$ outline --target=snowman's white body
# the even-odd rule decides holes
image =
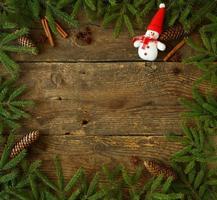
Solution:
[[[143,59],[143,60],[152,61],[156,59],[158,54],[158,50],[156,46],[156,42],[149,42],[145,47],[144,49],[142,44],[141,46],[140,44],[140,48],[139,46],[138,51],[139,57]]]
[[[149,30],[147,30],[146,34],[143,36],[149,38],[155,40],[153,41],[148,42],[148,44],[144,45],[142,41],[143,40],[136,40],[134,43],[134,47],[138,48],[138,54],[141,59],[148,61],[153,61],[157,58],[158,54],[158,50],[163,51],[167,48],[166,47],[165,44],[164,44],[159,41],[157,41],[158,37],[159,37],[159,33],[155,31]]]

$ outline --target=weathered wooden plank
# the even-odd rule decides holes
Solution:
[[[79,134],[75,133],[71,133],[71,135],[61,136],[53,136],[51,135],[47,136],[41,135],[39,141],[33,146],[31,150],[30,159],[39,159],[43,160],[43,170],[48,173],[51,177],[55,177],[54,167],[52,162],[53,158],[56,154],[59,155],[62,161],[63,169],[67,180],[78,168],[82,167],[86,170],[88,174],[92,173],[101,168],[103,164],[107,165],[111,167],[121,163],[131,170],[135,168],[134,167],[131,162],[131,156],[138,156],[142,160],[149,158],[159,159],[165,162],[168,161],[172,153],[182,148],[181,144],[174,142],[169,142],[163,137],[129,136],[83,136],[82,130]],[[145,171],[144,172],[146,175],[149,174]]]
[[[22,73],[20,82],[28,85],[29,89],[25,97],[35,100],[37,105],[33,111],[33,118],[25,122],[24,127],[34,129],[40,127],[46,134],[60,134],[60,135],[82,129],[86,135],[142,135],[146,134],[151,135],[161,135],[171,131],[180,131],[180,114],[183,110],[178,101],[179,97],[190,97],[193,81],[199,77],[200,73],[195,67],[176,63],[150,63],[136,62],[129,63],[124,63],[41,63],[24,63],[22,66]]]
[[[69,39],[64,39],[59,36],[55,36],[55,48],[51,47],[47,42],[44,44],[39,41],[41,37],[43,32],[42,30],[34,30],[33,35],[33,39],[39,44],[37,44],[40,50],[40,54],[36,56],[25,54],[17,54],[13,57],[18,61],[32,61],[30,62],[39,61],[44,61],[55,62],[53,61],[63,62],[94,61],[141,61],[138,56],[137,51],[133,46],[131,39],[126,31],[120,35],[120,37],[116,39],[114,38],[112,33],[112,29],[104,29],[97,25],[93,25],[89,24],[88,26],[90,27],[92,32],[93,42],[89,45],[86,44],[77,39],[76,40],[76,35],[79,30],[83,30],[83,28],[77,30],[73,30],[69,31],[70,35]],[[188,57],[193,54],[193,50],[186,45],[179,51],[183,58]],[[159,52],[159,59],[157,60],[161,60],[165,55],[176,44],[172,43],[169,45],[167,45],[167,52]],[[139,31],[135,32],[139,35],[144,34],[144,31]]]

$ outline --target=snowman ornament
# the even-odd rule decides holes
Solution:
[[[155,15],[152,19],[151,22],[147,28],[145,35],[133,37],[133,43],[135,48],[138,48],[138,54],[141,59],[148,61],[155,61],[158,55],[158,50],[163,51],[166,49],[166,45],[156,39],[160,38],[159,37],[162,31],[163,24],[165,12],[165,5],[166,4],[162,3],[159,5],[159,9]]]

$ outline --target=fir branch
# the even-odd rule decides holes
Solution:
[[[0,85],[1,86],[3,87],[0,87],[0,119],[2,123],[6,126],[8,126],[13,129],[17,129],[15,128],[19,127],[18,120],[24,118],[29,117],[29,114],[22,110],[26,107],[28,106],[32,106],[33,104],[33,102],[28,100],[20,100],[19,95],[20,97],[23,93],[25,89],[24,85],[16,89],[14,89],[13,82],[6,81],[2,83]]]
[[[6,163],[8,162],[10,154],[10,152],[13,146],[14,139],[14,135],[11,133],[8,138],[7,140],[7,144],[6,144],[2,154],[1,157],[0,164],[0,168],[3,168]]]
[[[28,8],[32,14],[33,18],[33,19],[38,20],[40,19],[40,9],[41,9],[39,0],[29,0],[31,1],[27,1]]]
[[[12,33],[7,34],[3,37],[1,38],[0,43],[0,61],[5,67],[13,76],[14,78],[18,76],[19,69],[19,65],[10,58],[6,53],[6,52],[10,52],[25,53],[37,54],[37,49],[35,48],[29,48],[20,46],[10,45],[10,41],[11,42],[28,33],[28,29],[27,28],[23,28],[21,29],[16,31]]]
[[[78,183],[79,180],[83,173],[84,173],[82,168],[81,168],[76,171],[76,172],[67,184],[64,189],[65,192],[69,192],[67,191],[72,190],[72,188],[76,185],[74,184]]]
[[[189,111],[183,114],[185,115],[182,116],[189,118],[188,116],[190,116],[197,120],[198,120],[206,125],[207,128],[209,128],[209,132],[210,134],[214,134],[216,132],[217,116],[217,101],[214,96],[210,95],[210,94],[207,96],[203,96],[201,92],[196,88],[194,86],[193,91],[193,100],[191,101],[185,99],[181,99],[181,101],[182,105],[186,107]]]
[[[34,199],[36,199],[37,200],[39,196],[39,195],[36,184],[35,180],[35,176],[31,174],[30,173],[29,177],[28,177],[31,189]]]
[[[61,164],[59,158],[56,156],[54,159],[55,168],[56,168],[57,181],[58,191],[58,195],[60,199],[65,199],[64,184],[64,177]]]
[[[106,26],[113,21],[116,20],[114,30],[113,32],[115,37],[118,37],[122,29],[123,24],[125,24],[125,26],[128,30],[130,34],[131,37],[134,36],[134,26],[132,22],[132,21],[140,16],[139,12],[135,6],[134,4],[129,4],[128,1],[122,1],[122,2],[112,5],[109,6],[106,10],[103,21],[103,25]]]
[[[19,71],[19,65],[15,62],[8,56],[4,52],[0,50],[0,60],[3,65],[8,72],[12,74],[12,76],[14,79],[17,78]]]
[[[17,39],[22,36],[28,34],[28,30],[29,31],[27,28],[23,28],[23,29],[18,30],[12,33],[7,34],[6,36],[1,39],[0,43],[1,47],[2,45],[6,45],[7,43]]]
[[[4,166],[2,169],[4,170],[8,170],[13,168],[17,166],[18,164],[19,163],[25,158],[27,153],[26,150],[24,150],[21,152],[15,157],[6,164]]]
[[[114,169],[109,169],[104,166],[102,170],[107,179],[108,183],[99,183],[101,174],[97,172],[91,181],[88,181],[83,170],[79,169],[65,186],[63,173],[59,159],[55,158],[55,163],[57,178],[57,184],[53,183],[47,176],[39,171],[40,161],[33,162],[29,167],[23,165],[26,152],[22,152],[10,161],[9,156],[13,143],[13,134],[10,135],[3,150],[0,161],[0,170],[1,174],[0,181],[0,199],[50,199],[54,200],[77,199],[123,199],[125,194],[132,199],[148,199],[152,200],[161,199],[193,199],[197,200],[202,199],[217,199],[217,169],[208,169],[208,164],[216,160],[215,149],[209,136],[216,134],[217,120],[217,101],[215,96],[210,94],[204,95],[195,87],[192,92],[193,96],[192,100],[182,100],[183,105],[188,109],[184,116],[189,118],[193,124],[191,127],[187,126],[183,127],[183,136],[173,135],[173,139],[179,139],[184,147],[172,156],[172,163],[173,169],[178,173],[178,179],[174,181],[172,177],[168,177],[165,181],[162,175],[151,179],[141,187],[137,185],[140,180],[142,172],[142,168],[137,168],[134,173],[129,173],[125,168],[118,166]],[[114,31],[114,36],[118,36],[125,26],[131,35],[134,35],[135,22],[140,22],[149,13],[157,8],[159,1],[155,0],[145,1],[140,0],[136,1],[127,0],[119,1],[109,0],[107,9],[101,0],[66,0],[46,1],[32,0],[24,4],[13,0],[0,3],[0,19],[1,27],[14,27],[19,26],[24,22],[27,27],[32,20],[37,20],[45,13],[52,31],[56,32],[54,23],[56,18],[60,19],[72,26],[77,26],[77,21],[74,19],[82,8],[90,17],[94,14],[93,19],[103,16],[104,20],[103,25],[107,27],[110,23],[115,22]],[[207,80],[213,84],[217,84],[217,67],[213,62],[217,60],[216,51],[217,53],[217,18],[216,13],[212,12],[216,5],[216,1],[209,0],[205,2],[201,0],[181,1],[168,1],[168,10],[169,24],[171,25],[178,21],[180,21],[186,29],[190,30],[207,19],[210,23],[201,26],[199,31],[202,45],[198,45],[189,38],[188,43],[198,54],[185,62],[196,64],[199,69],[203,71],[203,76],[197,81],[195,85]],[[12,83],[8,82],[3,82],[0,86],[0,119],[1,121],[0,132],[2,136],[3,124],[15,128],[18,126],[17,121],[22,118],[28,117],[28,113],[22,110],[25,106],[32,105],[31,101],[17,99],[23,92],[25,88],[21,87],[13,90]],[[10,44],[20,36],[27,33],[28,29],[22,29],[13,33],[7,33],[1,34],[0,49],[0,59],[3,65],[13,74],[17,76],[19,67],[5,52],[34,53],[34,49],[21,47]],[[66,13],[64,8],[72,3],[72,12],[71,16]]]
[[[23,177],[25,176],[22,170],[21,169],[21,164],[24,159],[26,155],[25,151],[22,152],[14,158],[10,160],[9,157],[10,152],[14,142],[14,135],[15,134],[11,133],[8,138],[1,156],[0,165],[0,171],[1,175],[0,180],[0,189],[1,187],[0,198],[3,199],[14,199],[14,197],[16,197],[19,199],[25,199],[25,200],[29,199],[28,195],[20,195],[25,193],[26,188],[28,191],[28,187],[29,183],[26,178],[26,176],[24,180]]]
[[[209,132],[206,132],[206,128],[199,122],[195,128],[184,127],[183,132],[184,133],[183,137],[189,137],[189,142],[185,144],[185,147],[180,151],[174,154],[172,158],[174,168],[179,176],[179,180],[187,187],[185,193],[189,196],[194,199],[201,199],[206,193],[210,189],[203,184],[209,180],[210,180],[209,173],[212,174],[207,169],[208,165],[212,160],[206,158],[211,158],[215,153],[208,147],[210,146],[209,139]],[[201,97],[198,97],[198,103],[204,103],[205,99],[201,99]],[[194,91],[194,96],[198,96],[197,91]],[[183,158],[188,158],[183,163]]]
[[[42,182],[50,188],[57,192],[58,192],[58,188],[57,187],[53,182],[49,180],[47,176],[42,173],[38,170],[35,172],[38,177],[40,178]]]
[[[98,18],[103,16],[105,11],[105,6],[102,0],[74,0],[73,3],[71,16],[75,18],[77,18],[79,11],[83,10],[87,16],[88,19],[95,20]]]
[[[69,25],[73,27],[78,27],[78,23],[77,20],[73,19],[75,18],[69,15],[65,12],[62,11],[56,7],[51,4],[52,3],[47,2],[46,7],[47,5],[47,8],[51,10],[53,15],[56,17],[60,19]],[[51,17],[50,15],[49,18],[51,19]],[[51,22],[51,20],[50,21],[50,23],[52,23],[54,22]],[[50,14],[51,15],[51,11]],[[52,26],[54,26],[53,24]]]

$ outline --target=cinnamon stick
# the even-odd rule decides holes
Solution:
[[[41,22],[43,27],[46,37],[48,37],[48,33],[46,28],[44,19],[42,17]]]
[[[66,33],[60,25],[61,24],[59,24],[56,22],[55,22],[57,30],[59,33],[63,38],[67,38],[68,37],[68,33]]]
[[[185,39],[184,39],[176,45],[164,58],[163,61],[167,61],[181,48],[185,43]]]
[[[48,22],[45,18],[44,20],[45,22],[45,26],[48,32],[48,39],[50,43],[51,46],[54,46],[54,43],[52,35],[49,27]]]
[[[52,47],[54,46],[54,43],[52,35],[49,27],[47,19],[44,18],[40,21],[42,21],[42,23],[45,33],[48,38],[49,42]]]
[[[61,37],[66,38],[68,37],[68,33],[66,33],[62,27],[61,28],[60,24],[55,21],[56,28],[58,32],[61,36]],[[47,19],[47,17],[45,16],[46,21]]]

